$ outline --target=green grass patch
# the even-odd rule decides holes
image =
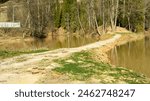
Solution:
[[[59,59],[54,61],[61,65],[62,66],[60,66],[52,70],[53,71],[61,73],[69,76],[70,80],[75,80],[86,81],[86,82],[91,80],[94,76],[95,79],[99,79],[101,82],[98,83],[116,83],[120,81],[122,81],[128,83],[134,84],[141,83],[150,83],[150,81],[147,81],[147,78],[142,75],[135,72],[122,67],[113,67],[109,64],[104,63],[95,61],[95,60],[91,58],[92,54],[91,52],[82,51],[82,52],[75,53],[73,54],[69,57],[65,59]],[[104,75],[107,75],[108,77],[107,79],[101,77]],[[110,77],[115,79],[108,79]]]
[[[38,50],[24,51],[10,51],[4,50],[0,50],[0,59],[2,59],[11,57],[18,56],[24,54],[26,54],[37,53],[49,51],[46,49],[40,49]]]

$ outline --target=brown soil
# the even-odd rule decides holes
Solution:
[[[104,45],[111,43],[117,40],[122,36],[120,35],[116,35],[111,38],[106,40],[97,42],[87,45],[75,48],[71,48],[57,49],[57,50],[40,53],[28,54],[19,56],[6,59],[1,60],[0,63],[0,83],[20,83],[35,83],[41,78],[44,76],[46,76],[46,71],[48,71],[58,66],[58,64],[52,62],[52,60],[65,57],[70,55],[71,54],[75,52],[79,52],[83,50],[87,50],[96,48],[101,47]]]
[[[59,81],[59,83],[64,83],[64,79],[69,83],[71,82],[67,79],[65,75],[63,76],[58,75],[60,74],[55,74],[47,75],[47,72],[54,68],[59,66],[59,64],[54,63],[52,60],[65,57],[75,52],[78,52],[83,50],[87,50],[92,52],[93,54],[94,52],[93,59],[96,59],[97,61],[101,61],[109,63],[109,59],[106,53],[113,48],[118,45],[124,44],[127,42],[140,39],[144,37],[144,35],[130,34],[120,35],[118,34],[109,39],[97,42],[91,44],[76,48],[71,48],[67,49],[67,48],[62,49],[58,49],[53,51],[46,52],[33,54],[28,54],[15,57],[1,60],[0,63],[0,83],[9,84],[15,83],[24,84],[38,83],[38,81],[42,78],[46,76],[51,76],[48,78],[52,78],[51,81],[53,83],[57,83],[55,82]],[[84,82],[80,82],[75,81],[70,83],[83,83]],[[93,82],[95,81],[94,79]]]

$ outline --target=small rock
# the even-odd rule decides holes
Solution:
[[[28,72],[32,72],[32,68],[29,68],[25,71]]]
[[[56,63],[51,63],[51,66],[54,67],[58,67],[60,65]]]
[[[38,70],[34,70],[33,69],[32,74],[39,74],[41,72]]]
[[[42,71],[41,74],[46,74],[46,71]]]
[[[38,67],[34,67],[31,69],[38,69]]]
[[[45,68],[38,68],[38,70],[45,70]]]
[[[76,62],[72,60],[68,60],[66,62],[70,63],[74,63]]]

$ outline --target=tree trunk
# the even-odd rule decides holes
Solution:
[[[130,17],[128,15],[128,21],[129,31],[131,31],[131,26],[130,21]]]
[[[103,7],[102,5],[103,14],[102,12],[103,25],[103,32],[102,32],[104,35],[105,31],[105,9],[104,11],[105,7],[105,1],[104,0],[102,1],[103,5],[102,3]]]
[[[114,18],[115,9],[114,4],[114,0],[111,0],[110,7],[111,5],[110,9],[109,13],[110,11],[110,19],[112,31],[114,32],[115,29]]]
[[[80,18],[79,5],[77,3],[77,11],[78,15],[76,16],[78,16],[78,20],[81,28],[84,34],[85,34],[85,31],[82,25]]]
[[[14,15],[15,11],[15,6],[13,6],[13,16],[12,17],[14,23],[15,20],[15,13]]]
[[[118,10],[119,4],[119,0],[116,1],[116,5],[115,18],[115,31],[116,29],[118,16]]]
[[[94,11],[94,14],[95,18],[94,16],[96,26],[96,30],[99,36],[101,36],[101,34],[98,28],[98,25],[96,15]]]

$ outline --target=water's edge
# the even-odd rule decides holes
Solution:
[[[145,76],[150,77],[150,69],[149,64],[150,66],[149,62],[150,56],[150,47],[148,47],[149,40],[148,36],[144,36],[144,37],[139,38],[135,40],[129,41],[126,42],[126,43],[119,45],[116,46],[108,52],[108,56],[110,59],[111,64],[118,66],[125,67],[132,70],[136,71],[138,73],[144,74]]]

